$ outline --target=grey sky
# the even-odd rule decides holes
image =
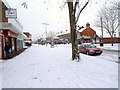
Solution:
[[[50,25],[47,25],[47,32],[52,31],[56,33],[61,31],[66,32],[64,31],[69,30],[69,18],[67,5],[67,3],[63,9],[61,9],[58,7],[63,5],[62,0],[10,0],[6,0],[12,8],[17,8],[18,18],[20,22],[21,22],[23,27],[23,31],[28,31],[32,34],[33,38],[36,38],[43,34],[45,34],[45,25],[41,23],[47,23]],[[98,11],[103,4],[104,3],[108,4],[107,3],[106,0],[91,0],[89,4],[81,14],[78,23],[78,25],[83,26],[85,26],[88,21],[91,25],[91,27],[97,31],[97,33],[100,33],[100,31],[95,29],[99,29],[95,27],[94,26],[94,20]],[[23,8],[22,3],[26,1],[28,5],[28,8]],[[84,5],[85,1],[88,1],[86,0],[82,0],[81,6],[82,5]],[[64,1],[66,0],[63,0]]]

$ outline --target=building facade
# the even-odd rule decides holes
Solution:
[[[81,43],[99,43],[99,38],[96,33],[96,31],[91,28],[89,22],[88,24],[87,22],[86,27],[81,33],[80,31],[80,39]]]
[[[7,18],[5,14],[5,11],[9,9],[10,8],[7,2],[0,1],[0,3],[2,7],[2,9],[0,9],[0,14],[2,15],[0,21],[0,58],[5,58],[6,57],[6,53],[4,49],[6,42],[9,42],[12,47],[13,53],[15,53],[21,48],[18,48],[20,44],[19,42],[18,44],[18,40],[20,40],[22,43],[23,40],[18,38],[18,36],[22,35],[23,33],[22,32],[23,28],[17,19],[13,18]]]

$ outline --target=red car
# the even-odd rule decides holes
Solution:
[[[83,43],[85,44],[81,44],[79,47],[79,51],[80,53],[84,53],[90,55],[99,55],[103,52],[99,47],[98,49],[95,45],[91,44],[86,43],[88,44]]]

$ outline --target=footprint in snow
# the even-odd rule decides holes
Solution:
[[[37,77],[33,77],[32,79],[37,79]]]

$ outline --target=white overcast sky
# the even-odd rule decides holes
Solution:
[[[12,9],[13,8],[17,8],[17,16],[23,27],[23,31],[27,31],[31,33],[34,39],[39,37],[44,34],[45,36],[45,25],[41,23],[47,23],[50,25],[47,25],[47,32],[52,31],[56,33],[61,31],[65,32],[67,29],[68,31],[70,30],[69,23],[69,16],[68,12],[67,3],[63,9],[61,9],[58,7],[63,5],[63,1],[66,1],[64,0],[6,0]],[[80,16],[78,23],[79,26],[85,26],[88,21],[91,25],[91,29],[92,27],[99,35],[101,30],[95,27],[94,26],[94,20],[98,11],[103,4],[107,4],[109,0],[91,0],[87,7],[84,9]],[[25,8],[21,5],[23,2],[27,2],[28,7],[27,9]],[[81,8],[87,0],[81,0]]]

